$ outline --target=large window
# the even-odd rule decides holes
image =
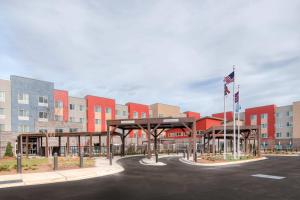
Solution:
[[[19,125],[18,128],[18,132],[29,132],[29,126],[27,125]]]
[[[75,104],[70,104],[70,110],[75,110]]]
[[[69,120],[71,122],[75,122],[75,117],[70,117]]]
[[[63,128],[56,128],[55,131],[55,133],[63,133]]]
[[[78,129],[76,128],[70,128],[69,131],[69,132],[73,133],[71,132],[78,132]]]
[[[293,116],[293,112],[291,111],[287,111],[287,113],[286,113],[288,117],[292,117]]]
[[[287,122],[286,125],[288,127],[292,127],[293,125],[293,123],[291,122]]]
[[[267,119],[268,116],[267,113],[263,113],[262,115],[261,113],[261,119]]]
[[[80,105],[79,107],[80,111],[84,111],[85,107],[84,105]]]
[[[268,134],[264,133],[262,133],[261,136],[263,138],[268,138]]]
[[[57,101],[55,101],[55,108],[63,108],[63,102],[59,100]]]
[[[281,138],[282,137],[282,133],[281,132],[277,132],[276,135],[277,138]]]
[[[84,118],[80,118],[80,123],[84,123],[85,121],[85,119]]]
[[[0,132],[3,131],[5,131],[5,125],[4,124],[0,124]]]
[[[4,91],[0,91],[0,102],[5,102],[5,92]]]
[[[128,116],[127,111],[123,111],[123,116]]]
[[[251,115],[251,121],[256,121],[257,120],[257,116],[255,115]]]
[[[18,119],[21,120],[29,120],[29,111],[28,110],[20,109],[18,115]]]
[[[138,118],[138,112],[134,112],[133,114],[133,118],[136,118],[134,119]]]
[[[100,121],[101,123],[100,119],[95,119],[95,123],[96,125],[100,125]]]
[[[111,108],[106,108],[106,114],[111,114]]]
[[[55,121],[63,121],[63,116],[61,115],[55,115]]]
[[[101,111],[101,107],[99,106],[95,106],[95,108],[94,108],[96,113],[100,113]]]
[[[29,94],[23,93],[19,93],[18,96],[18,103],[21,104],[29,104]]]
[[[267,124],[266,123],[262,123],[261,126],[262,130],[263,129],[267,128]]]
[[[281,117],[281,113],[276,113],[276,117],[279,118]]]
[[[38,105],[41,106],[48,106],[48,97],[46,96],[40,96],[39,99]]]
[[[48,119],[48,113],[46,112],[39,112],[39,120],[42,121],[47,121]]]
[[[289,132],[287,132],[286,135],[286,137],[291,137],[291,133]]]
[[[144,112],[142,112],[142,118],[146,118],[146,113]]]
[[[0,117],[2,115],[3,117],[4,113],[4,108],[0,108]]]

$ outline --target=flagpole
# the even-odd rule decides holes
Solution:
[[[224,148],[223,152],[224,150],[223,157],[224,155],[224,160],[226,160],[227,148],[226,133],[226,96],[227,96],[225,91],[226,83],[223,84],[225,84],[224,87],[223,91],[224,95],[223,93],[224,97],[224,116],[223,120],[224,118],[224,124],[223,122],[224,126],[224,140],[223,138],[224,142]]]
[[[234,74],[233,84],[232,89],[233,87],[233,94],[232,92],[233,96],[233,152],[234,150],[233,155],[235,160],[236,158],[236,127],[235,112],[235,81],[236,75]],[[233,71],[235,74],[235,66],[233,66]]]
[[[237,98],[239,98],[238,101],[238,114],[237,112],[238,116],[238,147],[237,145],[238,158],[240,158],[240,85],[238,85],[238,90],[239,94],[238,92],[239,97]]]

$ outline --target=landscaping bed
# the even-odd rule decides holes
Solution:
[[[33,157],[29,158],[23,157],[22,160],[22,173],[43,172],[49,171],[53,171],[53,157],[49,158],[39,157]],[[13,174],[17,173],[16,169],[17,167],[17,163],[16,158],[12,157],[4,157],[6,158],[0,159],[0,175]],[[74,169],[79,168],[79,157],[58,157],[58,170]],[[84,158],[84,167],[94,167],[95,165],[95,160],[92,158]]]
[[[227,159],[225,161],[223,155],[204,155],[200,157],[199,157],[197,161],[199,163],[217,163],[232,162],[244,160],[249,160],[257,158],[259,158],[258,156],[248,155],[243,155],[238,159],[234,159],[233,155],[227,155]]]

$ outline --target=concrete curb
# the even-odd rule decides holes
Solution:
[[[179,161],[181,161],[183,163],[191,165],[200,166],[206,166],[206,167],[208,166],[213,167],[222,166],[235,165],[247,163],[259,161],[265,160],[267,159],[266,157],[262,157],[262,158],[253,159],[249,160],[233,161],[232,162],[216,163],[195,163],[192,161],[187,160],[183,158],[180,158]]]
[[[155,160],[152,160],[145,158],[142,159],[138,162],[143,165],[152,166],[165,166],[166,164],[162,162],[157,162],[156,164]]]
[[[300,155],[298,154],[262,154],[267,157],[269,156],[272,157],[299,157]]]
[[[14,183],[0,184],[0,188],[4,188],[21,186],[36,185],[54,183],[73,181],[99,177],[104,176],[115,174],[124,171],[124,168],[116,162],[121,158],[117,158],[117,159],[113,161],[113,165],[111,167],[108,160],[101,160],[102,162],[99,166],[91,168],[76,169],[68,170],[62,170],[50,172],[32,173],[25,174],[9,175],[0,176],[0,183],[5,181],[9,182],[10,181]],[[16,180],[20,181],[16,183]]]

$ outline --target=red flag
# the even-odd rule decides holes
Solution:
[[[226,84],[224,84],[224,96],[228,95],[230,92]]]

